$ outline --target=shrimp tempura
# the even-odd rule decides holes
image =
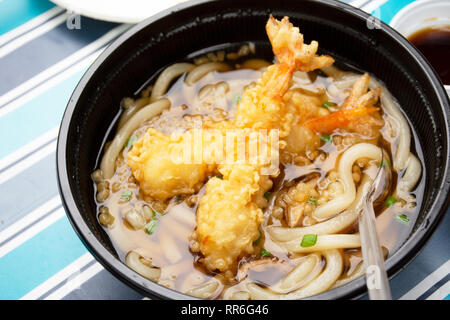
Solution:
[[[256,204],[261,204],[261,195],[273,185],[269,177],[260,175],[261,167],[256,165],[240,164],[233,165],[219,165],[218,169],[223,175],[223,179],[213,178],[207,182],[205,195],[201,199],[197,214],[196,240],[204,257],[201,261],[210,271],[235,272],[237,259],[245,255],[254,254],[253,242],[259,238],[259,226],[263,219],[262,209]],[[292,25],[287,17],[278,21],[271,16],[266,26],[267,33],[278,61],[279,62],[269,67],[255,87],[245,91],[238,105],[234,124],[236,128],[279,130],[279,139],[285,138],[289,133],[291,128],[294,110],[290,110],[291,106],[285,103],[282,98],[289,88],[292,77],[294,71],[311,71],[315,69],[331,65],[334,61],[330,56],[316,56],[318,44],[314,41],[309,45],[304,44],[302,35],[297,28]]]
[[[374,105],[378,100],[381,92],[381,88],[377,88],[367,91],[368,90],[370,78],[366,72],[358,81],[356,81],[349,96],[344,103],[339,111],[332,113],[328,115],[307,121],[305,125],[316,132],[329,133],[338,128],[343,128],[351,124],[366,121],[371,121],[369,114],[379,110]]]

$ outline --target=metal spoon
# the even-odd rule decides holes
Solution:
[[[381,163],[371,187],[365,196],[365,201],[363,201],[363,207],[359,219],[359,229],[361,241],[362,254],[366,273],[366,282],[370,300],[391,300],[392,298],[382,251],[379,241],[376,228],[374,208],[373,207],[374,200],[380,197],[389,185],[390,177],[390,171],[384,164],[385,155],[382,151],[382,156]]]

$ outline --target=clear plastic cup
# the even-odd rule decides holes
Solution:
[[[407,38],[419,30],[426,29],[435,26],[450,25],[450,0],[418,0],[408,5],[398,12],[393,18],[390,23],[391,26]],[[445,85],[445,88],[450,98],[450,85]]]

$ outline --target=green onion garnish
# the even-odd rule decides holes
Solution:
[[[410,221],[410,219],[404,214],[398,214],[400,215],[396,215],[397,222],[398,221],[402,223],[408,224]]]
[[[158,220],[154,218],[155,219],[150,220],[150,222],[146,224],[144,229],[147,234],[152,235],[155,231],[158,225]]]
[[[304,247],[310,247],[315,245],[317,241],[317,234],[307,234],[305,235],[304,235],[301,242],[301,246]]]
[[[390,166],[390,161],[387,159],[383,159],[383,161],[378,163],[379,168],[380,167],[384,166],[385,167]]]
[[[323,134],[321,136],[321,140],[325,142],[331,142],[332,140],[332,139],[329,135]]]
[[[242,96],[239,94],[235,94],[232,100],[233,103],[239,103],[237,102],[241,101]]]
[[[124,191],[121,195],[121,199],[124,200],[128,201],[130,200],[132,196],[132,192],[129,190]]]
[[[138,141],[138,138],[136,136],[132,135],[126,142],[124,146],[125,147],[130,148],[137,139]]]
[[[271,192],[265,192],[264,194],[264,198],[269,199],[271,195]]]
[[[154,219],[156,216],[162,216],[164,215],[152,209],[152,215]]]
[[[147,234],[152,235],[155,231],[159,223],[158,218],[159,216],[163,216],[164,215],[152,209],[152,219],[145,225],[144,230]]]
[[[329,107],[336,106],[337,104],[333,102],[327,101],[325,101],[322,105],[322,107],[328,109]]]
[[[316,206],[317,206],[318,203],[316,198],[311,197],[311,198],[308,199],[308,202]]]
[[[396,203],[397,201],[398,200],[394,197],[390,196],[390,198],[389,196],[385,202],[385,206],[387,207],[390,207]]]
[[[268,251],[264,249],[261,249],[260,254],[262,256],[266,257],[270,257],[271,255],[272,254]]]
[[[256,246],[260,243],[262,235],[261,231],[259,231],[259,236],[253,243],[254,246]]]

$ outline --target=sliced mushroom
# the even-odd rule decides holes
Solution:
[[[301,219],[302,219],[305,207],[303,203],[299,205],[295,206],[289,206],[285,212],[286,212],[286,220],[288,224],[288,226],[292,228],[300,225]]]

